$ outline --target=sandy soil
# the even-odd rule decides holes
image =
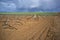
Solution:
[[[36,16],[30,15],[29,16],[23,15],[24,16],[11,15],[4,15],[0,16],[1,17],[0,20],[0,36],[1,34],[0,39],[3,40],[50,40],[45,38],[50,38],[48,37],[47,36],[49,29],[50,27],[51,29],[49,30],[52,30],[54,25],[54,20],[55,16],[38,16],[40,15]],[[53,40],[53,38],[51,39]],[[50,33],[50,35],[51,35],[51,34]]]

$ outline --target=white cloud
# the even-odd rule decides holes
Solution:
[[[21,8],[22,7],[28,8],[33,7],[38,7],[39,5],[39,0],[19,0],[15,1],[17,2],[17,7]]]
[[[1,6],[2,4],[1,9],[6,10],[11,10],[9,11],[13,10],[16,10],[16,5],[14,3],[10,2],[0,2]]]
[[[60,4],[57,4],[55,0],[12,0],[8,1],[6,0],[6,2],[0,2],[0,11],[1,9],[4,10],[10,10],[10,11],[14,10],[18,10],[18,8],[22,8],[20,7],[25,8],[24,11],[27,7],[27,9],[30,8],[36,8],[34,7],[39,8],[37,7],[42,8],[39,10],[43,9],[44,10],[57,8],[55,7]]]
[[[39,7],[40,3],[39,5],[39,0],[31,0],[31,5],[30,6],[31,8],[38,7]]]
[[[40,7],[38,5],[30,5],[30,8]]]
[[[41,0],[30,0],[33,2],[39,2]]]
[[[41,5],[43,9],[52,9],[56,7],[56,4],[54,0],[42,0],[42,5]]]
[[[55,5],[54,0],[17,0],[16,3],[17,7],[19,8],[23,7],[28,8],[41,7],[44,9],[47,9],[54,8]]]

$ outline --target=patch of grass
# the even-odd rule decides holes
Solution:
[[[2,14],[6,15],[5,14],[11,15],[9,14],[18,15],[35,15],[33,14],[40,15],[57,15],[57,12],[0,12],[0,16]]]

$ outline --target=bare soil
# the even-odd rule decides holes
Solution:
[[[19,16],[19,15],[0,15],[0,40],[54,40],[56,36],[56,35],[54,36],[54,34],[53,33],[58,34],[56,33],[58,31],[59,32],[60,29],[60,25],[59,24],[60,24],[60,19],[59,16],[40,16],[39,14],[38,16],[29,15],[29,16],[25,15],[22,16],[22,15]],[[56,23],[58,23],[56,24]],[[56,31],[56,30],[58,30]],[[58,27],[57,27],[58,26]],[[51,34],[52,33],[52,34]],[[51,35],[52,35],[52,36]],[[48,37],[49,36],[49,37]]]

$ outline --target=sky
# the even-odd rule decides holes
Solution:
[[[0,12],[60,12],[60,0],[0,0]]]

